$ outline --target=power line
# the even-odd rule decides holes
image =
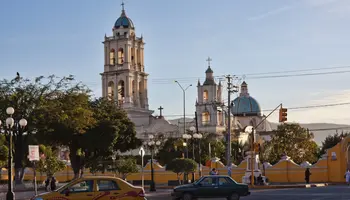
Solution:
[[[346,102],[342,103],[326,104],[312,105],[306,106],[290,107],[286,107],[287,109],[292,110],[310,109],[317,108],[332,107],[339,106],[350,105],[350,102]],[[184,115],[182,114],[173,114],[169,115],[162,115],[165,117],[179,117]],[[248,116],[250,115],[248,114],[256,114],[256,112],[248,112],[244,113]],[[274,109],[265,109],[261,111],[264,112],[272,111]],[[186,116],[192,117],[195,115],[193,114],[186,114]],[[215,116],[218,114],[216,113],[211,113],[210,116]],[[145,116],[133,116],[133,118],[143,117],[142,118]],[[207,105],[210,106],[212,105]]]
[[[297,70],[275,71],[269,72],[253,73],[249,73],[238,75],[236,76],[241,77],[245,76],[245,79],[259,79],[278,78],[299,77],[307,76],[328,75],[336,74],[349,73],[350,71],[350,70],[335,71],[329,72],[304,73],[292,74],[288,74],[290,73],[303,72],[308,72],[325,70],[336,69],[343,69],[350,68],[350,66],[339,66],[337,67],[315,68],[311,69]],[[204,78],[201,76],[197,76],[199,77],[189,77],[167,78],[151,78],[149,79],[151,84],[173,84],[175,79],[176,80],[186,83],[191,83]],[[217,75],[219,76],[214,76],[215,79],[220,80],[224,80],[225,75]],[[101,83],[91,82],[87,82],[88,85],[97,85]],[[280,75],[267,75],[268,74],[282,74]],[[266,75],[268,76],[255,76],[257,75]],[[284,74],[281,73],[286,73]]]

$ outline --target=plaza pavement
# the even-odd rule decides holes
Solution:
[[[287,200],[350,200],[350,187],[343,185],[338,185],[336,186],[321,187],[309,188],[305,188],[299,189],[301,188],[287,189],[263,189],[257,190],[253,189],[251,190],[252,194],[247,197],[242,197],[241,200],[282,200],[280,199]],[[154,193],[150,193],[146,191],[148,200],[171,200],[170,194],[171,190],[167,189],[165,190],[158,190]],[[16,192],[16,200],[28,200],[33,194],[33,192]],[[5,199],[6,193],[0,193],[0,200]],[[206,200],[211,200],[210,198]]]

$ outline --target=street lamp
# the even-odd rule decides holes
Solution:
[[[192,84],[188,85],[186,88],[182,87],[182,85],[177,81],[174,82],[177,83],[182,90],[183,92],[183,120],[184,124],[183,127],[184,125],[183,130],[184,130],[183,134],[186,134],[186,112],[185,114],[186,110],[186,106],[185,102],[186,96],[186,91],[190,86],[191,88]]]
[[[157,140],[156,142],[154,135],[150,135],[148,136],[149,140],[147,144],[149,147],[151,151],[151,178],[150,191],[152,192],[156,191],[156,189],[154,180],[154,176],[153,159],[154,151],[157,146],[160,146],[161,142]]]
[[[186,133],[182,135],[183,139],[185,139],[184,147],[185,145],[186,147],[186,158],[189,158],[188,153],[188,140],[192,138],[192,136],[188,134],[186,134]]]
[[[199,177],[203,176],[202,175],[201,168],[201,144],[200,142],[203,136],[201,136],[203,135],[199,133],[195,133],[193,136],[194,139],[197,140],[198,140],[199,154]]]
[[[22,128],[23,130],[27,125],[27,120],[23,118],[16,123],[12,116],[13,115],[15,111],[13,107],[9,107],[6,109],[6,113],[10,116],[6,119],[4,126],[5,126],[5,133],[8,137],[8,146],[9,144],[8,151],[8,191],[6,196],[6,200],[13,200],[15,199],[15,195],[13,191],[12,169],[12,137],[13,133],[12,129],[13,127],[16,129]],[[0,120],[0,125],[1,127],[2,123]]]

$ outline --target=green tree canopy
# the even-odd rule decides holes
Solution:
[[[40,173],[44,173],[49,177],[55,176],[54,175],[55,173],[63,170],[64,168],[65,170],[66,165],[64,162],[59,160],[57,154],[58,152],[53,150],[50,146],[48,146],[40,145],[40,150],[43,155],[39,162],[38,162],[36,167],[37,169]]]
[[[136,163],[136,160],[132,158],[128,158],[126,159],[122,159],[117,161],[116,164],[116,171],[121,175],[123,180],[125,180],[127,176],[131,173],[137,173],[139,171],[138,167]]]
[[[308,131],[307,129],[303,128],[298,124],[283,124],[278,126],[276,133],[272,136],[271,140],[265,143],[263,147],[262,159],[267,161],[273,164],[277,163],[283,155],[289,156],[295,162],[299,164],[304,161],[308,161],[312,163],[316,162],[318,158],[318,152],[319,152],[317,144],[313,140],[313,134]]]
[[[7,167],[8,155],[8,149],[5,135],[1,134],[0,135],[0,169],[4,167]]]
[[[185,158],[186,159],[180,158],[175,158],[177,159],[173,159],[166,167],[166,171],[167,170],[171,171],[177,174],[178,180],[180,184],[180,178],[181,174],[185,173],[186,174],[193,172],[195,172],[197,167],[197,164],[194,160]]]
[[[78,83],[74,83],[74,78],[71,76],[60,78],[53,75],[48,77],[41,76],[33,79],[25,79],[18,74],[18,76],[11,80],[4,79],[0,81],[0,119],[5,119],[8,117],[5,112],[7,107],[13,107],[15,110],[13,117],[16,120],[23,118],[27,119],[28,123],[27,128],[13,131],[14,152],[15,176],[16,183],[20,183],[23,178],[24,173],[24,164],[29,163],[27,161],[28,149],[26,143],[26,139],[23,135],[23,131],[30,135],[36,132],[39,124],[46,118],[42,116],[43,112],[38,111],[47,105],[47,101],[57,98],[58,94],[85,90],[83,86]]]
[[[338,144],[338,143],[342,141],[341,140],[349,135],[349,133],[347,133],[341,132],[343,133],[338,134],[340,133],[335,133],[334,135],[330,135],[326,137],[324,141],[322,143],[322,147],[320,152],[320,156],[326,153],[326,150],[331,148]]]

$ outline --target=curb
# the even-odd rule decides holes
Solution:
[[[296,185],[275,185],[259,186],[249,186],[250,189],[284,189],[301,188],[308,188],[321,187],[325,187],[329,185],[330,184],[324,183],[320,184],[312,184]]]

